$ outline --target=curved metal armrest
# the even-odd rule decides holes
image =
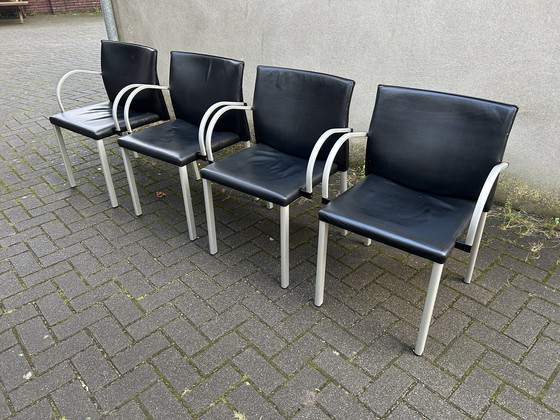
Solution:
[[[509,164],[503,161],[502,163],[495,165],[490,172],[483,186],[473,212],[465,241],[465,245],[472,246],[480,219],[481,216],[489,195],[501,171],[509,166]]]
[[[306,171],[306,178],[305,189],[301,192],[310,199],[311,197],[313,187],[312,182],[313,171],[316,161],[318,155],[320,150],[324,144],[332,135],[337,134],[341,134],[348,133],[352,132],[352,129],[347,127],[348,128],[336,128],[330,129],[324,132],[319,138],[315,144],[310,155]]]
[[[95,71],[76,69],[78,70],[73,70],[66,73],[61,77],[57,84],[56,89],[56,96],[61,112],[65,112],[65,110],[62,104],[61,95],[62,86],[68,77],[74,74],[80,73],[87,74],[102,75],[101,71]]]
[[[168,86],[152,85],[146,84],[142,84],[144,85],[140,85],[134,89],[127,99],[124,108],[124,114],[125,124],[128,134],[132,133],[132,129],[130,123],[129,116],[129,112],[130,106],[133,100],[137,94],[144,90],[150,89],[161,90],[168,90],[169,88]],[[123,91],[119,92],[120,93]]]
[[[323,173],[322,182],[322,197],[323,201],[328,201],[328,182],[333,163],[337,153],[342,146],[347,141],[351,138],[358,137],[367,137],[367,132],[353,132],[346,134],[342,135],[337,141],[332,148],[327,158],[324,169]]]
[[[113,102],[112,111],[112,115],[116,131],[120,133],[121,129],[118,120],[118,105],[123,96],[130,90],[144,85],[140,84],[130,84],[121,89],[115,98]]]
[[[223,114],[231,110],[252,110],[252,106],[243,104],[245,105],[235,105],[225,106],[218,110],[212,118],[208,126],[206,133],[205,148],[206,146],[206,155],[209,162],[213,162],[213,156],[212,151],[211,142],[213,131],[218,120]]]
[[[243,102],[221,101],[216,103],[209,107],[203,116],[199,128],[198,136],[200,153],[201,156],[206,156],[205,138],[206,126],[208,121],[211,117],[219,108],[227,106],[244,106],[247,104]]]

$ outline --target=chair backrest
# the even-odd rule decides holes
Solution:
[[[103,81],[109,100],[113,101],[121,89],[130,84],[159,84],[157,72],[157,50],[146,46],[116,41],[101,40],[101,69]],[[143,112],[152,112],[157,114],[163,119],[169,119],[167,108],[161,91],[147,90],[139,94],[130,105],[132,110]],[[127,94],[121,100],[123,107],[128,95]]]
[[[516,106],[468,97],[431,91],[380,85],[377,92],[376,102],[368,134],[365,171],[385,177],[409,187],[430,193],[467,199],[476,200],[490,170],[502,160],[508,138],[517,110]],[[492,202],[490,196],[487,206]]]
[[[195,125],[199,125],[206,110],[216,102],[225,101],[243,102],[242,84],[244,67],[244,63],[238,60],[195,53],[172,51],[171,55],[170,72],[170,93],[173,106],[176,117]],[[231,111],[221,116],[215,129],[221,131],[236,132],[242,141],[249,140],[250,135],[245,111]]]
[[[253,112],[255,135],[257,143],[263,143],[291,155],[306,158],[310,155],[314,145],[323,132],[332,128],[347,127],[350,101],[355,81],[326,74],[276,67],[258,66],[253,105]],[[340,170],[348,169],[349,149],[347,145],[340,150],[335,160]],[[318,159],[326,159],[330,149],[339,136],[332,136],[321,150]]]

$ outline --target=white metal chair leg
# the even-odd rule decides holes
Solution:
[[[477,258],[482,236],[487,216],[487,212],[483,212],[481,215],[471,250],[471,253],[468,265],[466,274],[464,278],[464,283],[470,283],[472,279],[473,274]]]
[[[340,194],[341,194],[347,190],[348,186],[348,171],[344,171],[340,173]],[[343,229],[341,231],[342,236],[347,236],[348,232],[347,230]]]
[[[326,271],[326,263],[328,239],[328,232],[329,226],[327,223],[320,221],[319,226],[318,248],[317,255],[317,264],[314,305],[319,306],[323,305],[324,295],[324,287]]]
[[[266,205],[267,209],[272,209],[273,207],[273,203],[271,202],[266,202]]]
[[[97,140],[96,143],[97,143],[98,151],[101,162],[102,168],[106,183],[109,194],[112,207],[117,207],[118,203],[112,179],[110,168],[108,162],[103,140]]]
[[[121,150],[124,163],[125,171],[127,178],[132,201],[133,202],[134,210],[136,216],[140,216],[142,213],[142,211],[137,189],[135,178],[131,161],[130,156],[130,151],[127,149],[121,147]]]
[[[180,166],[179,169],[183,198],[189,233],[189,237],[192,241],[197,238],[195,222],[189,183],[189,180],[186,166]]]
[[[136,159],[140,158],[139,157],[139,154],[138,153],[134,151],[133,153],[133,157]]]
[[[370,238],[364,238],[364,245],[366,246],[370,246],[372,242]]]
[[[286,289],[289,285],[289,206],[280,206],[280,236],[281,258],[281,287]]]
[[[53,125],[54,130],[55,132],[59,147],[63,160],[68,180],[71,187],[75,187],[76,183],[71,165],[69,159],[66,147],[64,141],[62,133],[60,127]]]
[[[200,172],[199,170],[198,163],[196,160],[191,163],[191,168],[192,168],[195,180],[199,181],[201,178]]]
[[[251,141],[245,141],[244,144],[245,148],[247,148],[251,147]]]
[[[211,182],[205,179],[202,179],[204,199],[205,205],[205,209],[207,221],[207,226],[209,245],[209,251],[212,255],[217,253],[217,246],[216,231],[214,211]]]
[[[423,354],[432,317],[434,306],[441,277],[444,265],[443,264],[433,263],[432,271],[424,306],[415,348],[414,349],[414,353],[419,356]]]

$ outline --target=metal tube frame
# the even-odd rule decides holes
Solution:
[[[77,70],[72,70],[64,74],[59,80],[56,87],[56,95],[57,101],[61,110],[61,112],[65,112],[62,102],[61,97],[61,93],[62,87],[67,78],[72,75],[79,73],[85,74],[102,75],[101,71],[93,71],[89,70],[75,69]]]
[[[206,155],[209,162],[213,162],[213,155],[212,151],[211,142],[213,131],[218,120],[223,114],[231,110],[245,110],[247,111],[252,110],[252,106],[246,105],[233,105],[229,106],[225,106],[218,110],[216,112],[212,118],[207,129],[205,141]]]
[[[169,90],[168,86],[153,85],[145,84],[139,86],[134,89],[127,99],[125,103],[124,110],[124,114],[125,124],[128,134],[132,134],[132,128],[130,123],[129,114],[129,110],[132,102],[136,95],[142,91],[147,89],[164,90]]]
[[[187,170],[187,166],[180,166],[179,169],[182,191],[184,204],[190,240],[193,240],[197,238],[196,228],[190,190],[188,174]]]
[[[135,180],[135,177],[130,157],[130,150],[120,147],[123,160],[128,183],[131,196],[136,217],[142,215],[142,210]]]
[[[287,206],[280,206],[280,235],[281,279],[281,287],[285,289],[289,286],[289,205]]]
[[[110,169],[108,162],[103,140],[101,139],[96,141],[99,155],[105,180],[110,198],[111,203],[112,207],[117,207],[118,203]]]
[[[217,253],[217,242],[214,209],[212,193],[212,186],[210,181],[203,178],[202,180],[205,208],[207,223],[207,228],[209,244],[209,252],[213,255]]]
[[[432,316],[436,298],[443,270],[444,264],[433,263],[432,271],[424,306],[416,343],[414,350],[413,350],[416,355],[420,356],[423,354]]]
[[[316,276],[315,293],[314,304],[317,306],[321,306],[324,301],[324,288],[326,272],[326,262],[327,254],[328,236],[329,224],[320,220],[319,225],[318,247],[317,258],[317,267]]]
[[[472,246],[466,273],[463,281],[467,284],[471,282],[477,258],[480,245],[485,224],[487,216],[487,212],[483,212],[480,218]]]
[[[199,128],[198,134],[199,148],[201,156],[205,156],[207,155],[205,143],[205,138],[206,130],[208,122],[218,109],[227,106],[244,106],[247,104],[243,102],[221,101],[214,104],[207,109],[201,121]]]
[[[62,157],[68,180],[71,187],[76,187],[76,183],[72,168],[70,162],[68,154],[60,127],[53,124],[53,127],[57,140]]]

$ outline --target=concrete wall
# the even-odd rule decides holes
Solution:
[[[120,39],[155,46],[160,52],[160,72],[163,82],[167,77],[170,50],[193,51],[244,59],[246,63],[245,84],[246,100],[251,100],[256,64],[285,66],[325,72],[351,78],[357,82],[351,107],[350,125],[357,130],[367,130],[378,83],[391,84],[452,92],[516,104],[520,108],[505,157],[512,164],[500,184],[499,197],[506,198],[528,210],[560,215],[560,146],[560,3],[556,0],[473,0],[467,1],[431,0],[416,2],[408,0],[165,0],[112,0]]]
[[[29,13],[54,14],[72,12],[86,12],[99,10],[100,6],[100,0],[29,0],[29,4],[23,7],[26,13]],[[0,15],[4,16],[7,15],[16,15],[17,11],[16,7],[12,8],[2,7],[0,10]]]

